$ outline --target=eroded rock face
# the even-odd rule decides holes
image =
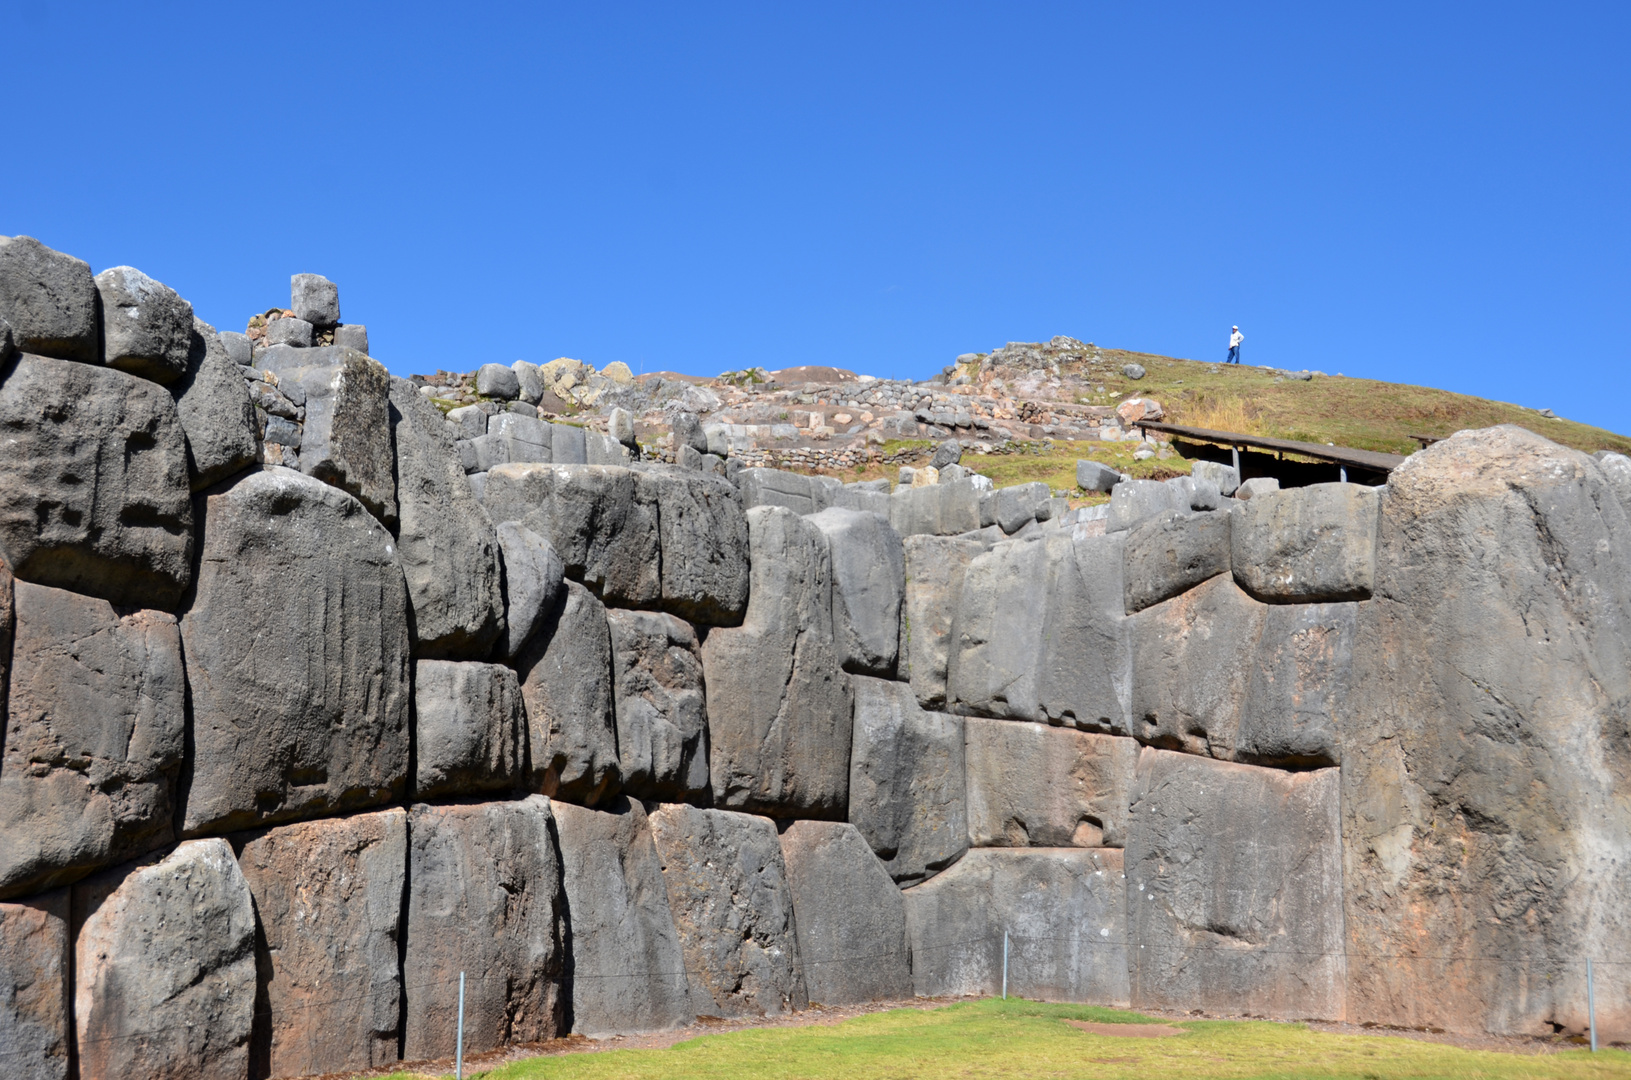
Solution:
[[[392,423],[389,398],[391,377],[380,363],[352,349],[324,349],[332,358],[280,373],[280,382],[296,381],[305,395],[305,416],[300,445],[300,470],[357,497],[373,516],[389,527],[397,526],[398,506],[393,466]]]
[[[255,917],[250,891],[226,840],[208,839],[185,842],[169,855],[104,871],[74,887],[75,941],[74,1009],[81,1077],[150,1077],[159,1080],[238,1080],[247,1075],[256,984]]]
[[[0,896],[12,896],[75,880],[96,867],[131,858],[169,843],[185,737],[185,688],[180,639],[174,616],[139,609],[122,615],[106,601],[20,581],[15,585],[17,616],[7,719],[0,769]]]
[[[1457,434],[1413,456],[1392,474],[1380,508],[1375,598],[1360,606],[1353,714],[1342,751],[1346,917],[1350,966],[1349,1016],[1353,1020],[1517,1032],[1585,1029],[1584,955],[1615,956],[1631,947],[1631,868],[1623,854],[1631,843],[1631,813],[1626,807],[1631,658],[1631,521],[1591,459],[1513,426]],[[1595,973],[1599,1038],[1625,1038],[1631,1029],[1631,972],[1602,964]],[[1476,965],[1433,958],[1462,955],[1502,957],[1507,963]]]
[[[562,859],[570,949],[565,976],[570,996],[572,1030],[592,1036],[669,1029],[690,1023],[699,1012],[711,1009],[711,999],[700,993],[695,1001],[685,971],[685,959],[669,904],[647,814],[639,802],[620,797],[608,802],[605,812],[559,803],[553,805]]]
[[[620,779],[615,721],[610,638],[606,609],[578,582],[568,582],[562,600],[518,658],[529,736],[532,786],[547,795],[590,805],[615,791]]]
[[[880,514],[834,507],[812,515],[809,519],[827,538],[833,577],[833,623],[841,662],[846,671],[886,678],[894,676],[900,636],[900,616],[905,590],[905,559],[901,538]]]
[[[171,387],[186,441],[193,491],[198,492],[249,467],[257,457],[257,420],[244,379],[213,327],[194,318],[185,371]]]
[[[808,1001],[797,936],[793,903],[775,827],[769,819],[745,814],[666,804],[649,816],[670,907],[694,989],[711,997],[714,1016],[775,1015],[806,1008]]]
[[[1238,504],[1233,510],[1233,564],[1237,581],[1250,595],[1267,602],[1309,602],[1362,600],[1371,596],[1374,576],[1377,525],[1380,500],[1376,489],[1354,484],[1317,484],[1272,493]]]
[[[781,832],[780,841],[796,918],[797,937],[809,1000],[827,1005],[909,998],[913,989],[904,904],[899,889],[853,824],[798,820]]]
[[[409,814],[409,897],[402,974],[406,1002],[402,1057],[409,1060],[453,1056],[457,1033],[459,972],[466,972],[465,1053],[477,1053],[510,1043],[539,1041],[564,1033],[563,950],[561,931],[561,862],[551,834],[551,803],[540,795],[518,802],[413,807]]]
[[[515,671],[500,665],[472,662],[421,660],[415,664],[414,692],[415,758],[414,797],[425,798],[508,790],[520,783],[525,762],[527,727],[520,685]]]
[[[748,603],[749,575],[748,523],[739,493],[728,480],[686,468],[650,467],[641,471],[640,485],[657,505],[661,554],[661,608],[694,623],[724,626],[740,625]]]
[[[0,543],[18,578],[92,595],[121,604],[173,610],[192,578],[193,536],[186,445],[174,400],[163,387],[123,372],[24,353],[0,381],[0,439],[8,449],[0,458]]]
[[[1145,748],[1140,758],[1126,857],[1129,939],[1143,947],[1129,950],[1132,1007],[1221,1009],[1257,1015],[1341,1019],[1346,1011],[1342,900],[1342,839],[1339,816],[1338,769],[1293,773]]]
[[[985,550],[978,542],[952,537],[917,535],[904,538],[905,583],[900,654],[901,675],[909,680],[921,706],[927,709],[946,707],[946,681],[952,626],[968,564]]]
[[[766,506],[748,511],[751,545],[752,582],[748,612],[742,627],[713,630],[701,648],[709,701],[710,775],[716,804],[740,810],[837,820],[845,815],[851,730],[851,693],[847,676],[840,670],[832,630],[831,573],[826,541],[818,528],[784,508]]]
[[[19,1080],[66,1080],[69,1075],[69,921],[70,913],[69,890],[62,889],[10,903],[0,903],[0,1048],[4,1049],[6,1074]]]
[[[173,383],[187,371],[194,317],[191,305],[173,290],[131,266],[122,266],[102,271],[94,280],[99,293],[103,319],[103,352],[106,365],[163,384]]]
[[[970,843],[977,847],[1122,847],[1126,844],[1128,807],[1131,802],[1139,747],[1133,739],[1050,727],[1042,724],[969,718],[966,722],[967,799]]]
[[[180,622],[192,701],[194,754],[184,828],[190,834],[231,830],[372,805],[400,797],[407,777],[409,652],[406,593],[393,539],[354,497],[319,481],[282,468],[252,473],[204,501],[204,546],[195,598]]]
[[[850,762],[849,817],[894,880],[904,886],[924,880],[956,861],[968,847],[964,754],[964,718],[920,709],[911,688],[904,684],[859,676],[852,680],[855,696],[853,737]]]
[[[46,247],[31,236],[0,237],[0,317],[11,324],[18,350],[89,364],[101,363],[99,297],[88,263]]]
[[[262,937],[259,945],[260,991],[267,1015],[257,1026],[256,1060],[268,1062],[270,1076],[297,1076],[342,1069],[365,1069],[398,1060],[401,989],[398,967],[398,946],[407,856],[407,813],[399,808],[341,818],[292,824],[234,838],[240,868],[252,896]]]
[[[695,802],[706,798],[709,791],[707,717],[700,650],[694,630],[682,620],[663,613],[614,610],[606,612],[611,636],[618,755],[624,790],[640,798]]]
[[[1046,609],[1046,548],[1041,542],[1005,541],[972,561],[965,573],[952,635],[948,665],[949,710],[961,714],[1029,720],[1041,720],[1039,667],[1044,621],[1037,616]]]

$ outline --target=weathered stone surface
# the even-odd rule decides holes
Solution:
[[[537,365],[524,361],[517,360],[511,366],[517,377],[520,401],[536,405],[542,398],[546,390]]]
[[[258,990],[263,1004],[251,1051],[255,1074],[280,1077],[369,1068],[398,1060],[401,990],[398,970],[400,926],[407,866],[407,815],[401,808],[340,818],[291,824],[233,838],[241,871],[253,898],[260,934],[257,943]]]
[[[1255,598],[1269,602],[1310,602],[1360,600],[1370,597],[1374,578],[1376,534],[1380,500],[1377,489],[1354,484],[1318,484],[1260,496],[1233,509],[1233,567],[1237,583]]]
[[[218,333],[206,323],[193,320],[185,372],[171,388],[186,441],[193,491],[200,491],[249,467],[257,459],[256,415],[242,373],[227,352]]]
[[[309,322],[317,329],[324,330],[334,327],[340,321],[340,310],[337,285],[321,275],[303,273],[291,275],[291,308],[297,318]]]
[[[1603,475],[1623,507],[1631,514],[1631,457],[1605,450],[1600,450],[1592,455]]]
[[[513,660],[558,604],[564,588],[564,568],[549,541],[514,521],[500,524],[496,531],[501,553],[506,607],[506,628],[500,649],[502,657]]]
[[[157,1080],[237,1080],[247,1075],[256,984],[255,917],[250,891],[228,844],[219,838],[184,842],[171,855],[107,870],[74,887],[75,947],[74,1009],[80,1077],[139,1077]]]
[[[789,816],[841,819],[845,816],[851,731],[851,694],[848,677],[840,670],[832,629],[831,573],[826,541],[819,528],[782,507],[764,506],[748,510],[752,580],[748,610],[742,627],[714,629],[701,646],[708,696],[711,781],[716,803],[726,807]]]
[[[1030,849],[972,849],[950,870],[904,892],[916,992],[920,996],[990,995],[1001,990],[1004,931],[1009,934],[1008,990],[1011,996],[1112,1005],[1128,1002],[1127,901],[1122,872],[1123,852],[1118,849]]]
[[[103,356],[105,365],[163,384],[173,383],[187,371],[194,319],[192,305],[173,290],[132,267],[121,266],[102,271],[94,280],[100,296],[103,321]]]
[[[618,755],[624,790],[640,798],[679,801],[705,799],[709,791],[707,718],[700,650],[694,630],[679,618],[661,613],[614,610],[607,613],[611,641]]]
[[[1240,484],[1240,477],[1237,468],[1216,462],[1199,459],[1191,463],[1191,476],[1196,479],[1209,481],[1217,487],[1221,496],[1233,496]]]
[[[315,328],[305,320],[287,316],[275,318],[267,325],[264,340],[269,346],[302,349],[308,349],[313,346]]]
[[[280,386],[295,381],[305,395],[306,414],[300,448],[300,470],[355,495],[372,514],[388,527],[397,524],[398,507],[393,469],[393,428],[390,399],[391,377],[381,364],[361,353],[343,350],[335,362],[291,370],[281,375]]]
[[[793,903],[799,950],[809,1000],[828,1005],[908,998],[913,988],[904,903],[899,890],[854,824],[796,820],[781,833],[780,844]]]
[[[636,439],[633,415],[629,410],[619,407],[615,407],[608,413],[607,434],[638,456],[639,448]]]
[[[561,600],[517,658],[529,731],[532,786],[544,794],[590,805],[616,790],[619,779],[610,640],[606,609],[582,585],[568,581]]]
[[[409,813],[409,894],[402,974],[405,997],[403,1059],[445,1058],[454,1055],[458,1016],[459,972],[466,973],[464,1052],[477,1053],[511,1043],[539,1041],[565,1033],[565,994],[561,985],[564,963],[561,861],[552,836],[551,801],[534,795],[522,801],[441,806],[415,805]]]
[[[1143,520],[1166,512],[1188,510],[1187,504],[1182,503],[1177,489],[1158,481],[1148,480],[1129,480],[1116,485],[1111,492],[1110,508],[1106,526],[1107,533],[1129,530]]]
[[[63,889],[0,905],[0,1060],[7,1076],[16,1080],[67,1080],[69,1073],[70,984],[69,979],[69,890]]]
[[[947,483],[936,483],[920,487],[899,487],[892,493],[889,514],[890,524],[903,537],[919,534],[955,535],[981,528],[985,523],[982,519],[980,508],[985,489],[970,477]]]
[[[0,314],[11,326],[17,350],[89,364],[101,364],[99,297],[88,263],[46,247],[31,236],[0,237]]]
[[[1242,501],[1247,501],[1256,496],[1272,493],[1280,490],[1280,485],[1278,479],[1271,477],[1256,477],[1242,482],[1237,488],[1234,497]]]
[[[1086,491],[1101,492],[1110,492],[1120,481],[1120,471],[1100,462],[1086,459],[1076,461],[1076,478],[1078,487]]]
[[[490,459],[481,463],[486,466],[509,463],[549,463],[553,461],[553,438],[555,426],[537,418],[504,411],[487,418],[486,436],[487,454]]]
[[[609,435],[587,430],[584,434],[585,446],[585,459],[587,464],[598,465],[626,466],[632,463],[633,457],[628,448]]]
[[[0,544],[18,578],[98,596],[125,605],[173,609],[190,581],[193,537],[185,438],[171,394],[151,382],[118,371],[23,354],[0,382],[0,440],[7,448],[0,456]]]
[[[1046,483],[1034,482],[1001,488],[995,491],[995,522],[1006,534],[1013,534],[1029,522],[1036,520],[1038,505],[1048,500],[1052,492]]]
[[[649,816],[665,888],[694,992],[711,998],[711,1012],[718,1016],[775,1015],[806,1008],[808,1000],[786,870],[774,825],[765,817],[679,805],[664,805]]]
[[[556,464],[569,465],[582,465],[587,463],[586,433],[583,428],[572,424],[560,423],[553,423],[551,436],[552,458]]]
[[[895,674],[900,638],[900,616],[905,590],[905,559],[901,537],[891,528],[886,519],[874,513],[830,507],[808,518],[826,536],[832,568],[833,624],[841,665],[849,672],[889,678]]]
[[[509,367],[496,363],[487,363],[478,368],[476,375],[476,389],[479,394],[504,400],[513,400],[519,396],[520,388],[518,375]]]
[[[1071,724],[1081,729],[1118,734],[1129,734],[1134,673],[1132,625],[1124,613],[1124,573],[1126,533],[1095,534],[1081,527],[1039,540],[1046,565],[1046,605],[1039,615],[1042,627],[1038,696],[1042,715],[1054,724]]]
[[[1291,773],[1148,749],[1141,755],[1126,858],[1129,940],[1143,947],[1130,949],[1131,1003],[1136,1008],[1197,1008],[1282,1017],[1341,1019],[1346,1011],[1338,770]]]
[[[14,577],[4,555],[0,551],[0,733],[4,730],[10,679],[10,666],[12,657],[15,622]],[[4,744],[0,743],[0,752]]]
[[[526,750],[526,720],[519,681],[514,670],[495,664],[420,659],[415,666],[414,691],[415,763],[414,796],[421,798],[506,790],[521,782]]]
[[[396,464],[396,489],[399,512],[398,549],[412,611],[416,656],[456,659],[485,659],[504,633],[505,615],[503,587],[498,558],[498,537],[466,481],[446,425],[439,411],[401,378],[390,379],[389,399]]]
[[[75,880],[96,867],[131,858],[169,843],[185,735],[185,691],[180,640],[174,616],[142,609],[121,614],[105,601],[19,581],[16,585],[16,629],[0,777],[0,896],[12,896]]]
[[[641,495],[657,506],[661,552],[661,608],[700,625],[739,626],[747,607],[749,583],[749,537],[745,512],[737,488],[723,477],[668,467],[651,467],[640,470]]]
[[[1030,720],[1040,719],[1040,663],[1047,585],[1046,548],[1041,542],[1006,541],[972,560],[965,574],[953,628],[948,665],[948,710],[956,713]]]
[[[966,722],[966,771],[969,842],[976,847],[1124,847],[1139,747],[1131,738],[1076,731],[1032,723],[970,718]]]
[[[192,705],[193,757],[184,828],[189,833],[225,831],[385,802],[400,795],[407,779],[409,646],[406,593],[393,539],[351,495],[288,469],[251,473],[204,501],[204,544],[195,598],[180,622]]]
[[[1230,569],[1230,513],[1217,511],[1207,512],[1168,511],[1142,521],[1128,532],[1124,557],[1125,610],[1130,614],[1179,594]]]
[[[905,588],[901,623],[900,676],[909,679],[919,702],[925,708],[943,708],[946,703],[946,680],[953,624],[967,567],[972,560],[987,549],[975,540],[914,534],[904,538]]]
[[[751,509],[758,506],[783,506],[800,515],[816,513],[830,505],[831,495],[829,488],[815,482],[813,477],[766,468],[744,468],[737,474],[735,481],[740,490],[744,507]]]
[[[1517,427],[1458,433],[1418,453],[1393,472],[1381,507],[1374,600],[1361,604],[1351,717],[1344,723],[1343,816],[1351,1020],[1518,1032],[1585,1030],[1584,956],[1618,956],[1631,948],[1630,812],[1625,801],[1631,758],[1624,734],[1631,691],[1631,522],[1591,459]],[[1595,970],[1599,1039],[1631,1039],[1631,970],[1604,964]],[[1502,957],[1499,964],[1455,958]]]
[[[571,1031],[592,1036],[663,1030],[689,1024],[699,1012],[711,1012],[712,1000],[704,993],[692,994],[648,816],[640,803],[621,797],[609,801],[605,812],[558,803],[553,806],[560,848],[566,899],[566,925],[570,947],[564,976],[570,997]]]
[[[337,347],[348,348],[365,354],[369,353],[369,340],[366,326],[362,324],[345,324],[334,328],[334,343]]]
[[[628,468],[580,465],[509,464],[489,470],[483,501],[494,522],[517,521],[547,539],[562,561],[567,576],[586,585],[605,602],[621,606],[652,606],[661,598],[661,570],[657,505],[652,487],[642,484],[640,474]]]

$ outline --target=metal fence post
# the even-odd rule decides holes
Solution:
[[[1586,961],[1586,976],[1588,999],[1588,1019],[1590,1035],[1590,1048],[1593,1053],[1597,1052],[1598,1044],[1595,1020],[1594,989],[1592,961],[1589,957]]]
[[[1003,947],[1002,995],[1002,999],[1006,1001],[1008,982],[1009,938],[1008,932],[1005,928],[1004,934]]]
[[[456,1048],[456,1080],[462,1080],[462,1049],[464,1018],[465,990],[465,973],[461,971],[459,979],[459,989]]]

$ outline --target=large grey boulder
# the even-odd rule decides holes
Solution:
[[[1002,987],[1004,932],[1009,935],[1008,993],[1026,998],[1114,1005],[1128,1002],[1127,900],[1122,877],[1123,851],[1115,849],[972,849],[953,868],[904,892],[916,993],[920,996],[995,995]]]
[[[389,401],[395,457],[398,550],[412,612],[416,656],[452,659],[486,659],[505,631],[505,608],[498,552],[498,537],[466,481],[442,414],[403,379],[390,379]]]
[[[760,506],[782,506],[800,515],[816,513],[831,504],[832,492],[830,488],[817,482],[817,478],[768,468],[756,467],[741,469],[734,480],[740,491],[744,507],[749,509]]]
[[[1027,720],[1040,720],[1040,657],[1047,595],[1046,548],[1042,542],[1006,541],[972,560],[964,577],[952,633],[948,665],[948,712]]]
[[[559,602],[564,586],[564,568],[549,542],[521,524],[512,521],[500,524],[496,530],[502,561],[506,615],[505,631],[499,651],[503,659],[513,659],[540,628]]]
[[[1126,612],[1130,614],[1183,592],[1230,569],[1231,513],[1215,511],[1205,512],[1168,511],[1146,519],[1128,531],[1125,549],[1123,574]]]
[[[247,1075],[256,990],[255,917],[251,893],[226,840],[209,839],[184,842],[172,853],[105,871],[75,886],[74,1007],[80,1077],[150,1077],[159,1080],[237,1080]]]
[[[1591,455],[1623,507],[1631,515],[1631,458],[1626,455],[1605,450],[1600,450]]]
[[[793,901],[775,825],[765,817],[679,805],[663,805],[649,816],[664,883],[693,991],[709,999],[711,1013],[719,1017],[777,1015],[806,1008],[808,998],[798,942]]]
[[[561,600],[517,658],[529,732],[531,787],[551,796],[591,805],[616,790],[619,779],[610,638],[606,609],[582,585],[568,581]]]
[[[921,709],[911,688],[905,684],[857,676],[852,681],[855,695],[854,720],[850,765],[848,816],[893,878],[904,887],[930,877],[956,861],[968,847],[964,755],[964,718]]]
[[[287,370],[280,377],[280,386],[295,381],[305,396],[306,414],[300,442],[300,470],[356,496],[373,515],[390,528],[397,524],[398,509],[393,464],[393,428],[390,398],[391,378],[383,366],[365,354],[341,349],[334,362]]]
[[[946,683],[952,628],[968,563],[987,549],[977,541],[919,534],[903,538],[904,594],[901,620],[900,675],[909,680],[920,705],[926,708],[943,708],[946,703]]]
[[[333,341],[336,346],[355,350],[366,354],[369,353],[369,339],[366,326],[362,324],[343,324],[335,327],[333,331]]]
[[[690,621],[704,625],[739,626],[747,607],[750,576],[748,526],[743,504],[736,487],[723,477],[667,466],[653,466],[639,471],[641,497],[656,504],[661,555],[661,608]]]
[[[1128,949],[1133,1007],[1194,1008],[1281,1017],[1337,1019],[1344,1017],[1346,968],[1343,928],[1342,842],[1337,769],[1292,773],[1149,749],[1140,758],[1126,859],[1129,940],[1141,947]]]
[[[193,323],[185,372],[171,387],[186,442],[193,491],[200,491],[249,467],[257,458],[257,418],[243,376],[214,329],[196,318]]]
[[[1085,491],[1102,493],[1111,492],[1121,479],[1121,475],[1118,470],[1100,462],[1088,459],[1078,459],[1076,466],[1076,480],[1078,487]]]
[[[321,275],[305,273],[291,275],[291,309],[296,317],[309,323],[319,330],[326,330],[334,327],[341,321],[337,285]]]
[[[1123,611],[1126,533],[1087,536],[1074,529],[1040,539],[1046,565],[1045,606],[1038,614],[1042,627],[1038,695],[1041,714],[1051,723],[1072,725],[1081,729],[1118,734],[1129,733],[1134,675],[1132,625]]]
[[[706,436],[696,415],[687,411],[674,414],[671,425],[674,446],[676,450],[682,447],[689,447],[701,454],[707,453],[709,449]]]
[[[1191,463],[1191,475],[1194,479],[1208,481],[1217,487],[1221,496],[1228,497],[1233,496],[1240,484],[1239,470],[1234,467],[1203,459],[1198,459]]]
[[[465,972],[464,1052],[471,1055],[509,1044],[540,1041],[565,1034],[565,994],[561,985],[564,963],[561,861],[553,837],[552,806],[544,796],[533,796],[521,801],[437,806],[415,805],[409,813],[408,903],[402,969],[404,993],[403,1059],[451,1058],[458,1031],[459,973]]]
[[[511,368],[497,363],[487,363],[478,368],[476,375],[476,388],[478,394],[503,400],[512,400],[518,397],[520,392],[519,378]]]
[[[794,909],[798,944],[809,1001],[830,1005],[911,998],[913,987],[904,903],[899,889],[854,825],[836,822],[794,821],[781,832],[780,843]]]
[[[534,417],[511,412],[502,412],[487,418],[485,441],[479,436],[474,442],[485,449],[478,449],[478,456],[485,453],[489,460],[482,462],[489,467],[493,464],[516,463],[549,463],[553,461],[553,443],[554,425]]]
[[[69,1080],[70,1006],[70,891],[62,889],[10,903],[0,903],[0,1042],[8,1076],[21,1080]]]
[[[892,493],[889,511],[890,524],[903,537],[919,534],[956,535],[976,530],[986,524],[981,515],[982,500],[988,491],[989,482],[981,483],[984,478],[964,478],[959,480],[916,487],[900,486]]]
[[[825,537],[815,525],[782,507],[766,506],[748,510],[752,579],[748,609],[742,627],[712,630],[701,647],[708,697],[711,782],[717,806],[778,815],[842,819],[845,815],[851,730],[851,695],[848,676],[841,671],[833,635],[830,564]]]
[[[493,522],[516,521],[547,539],[561,560],[567,577],[587,585],[602,601],[619,606],[652,607],[661,597],[661,568],[657,505],[651,488],[642,484],[640,474],[628,468],[581,465],[507,464],[488,470],[483,500]]]
[[[511,368],[516,374],[518,385],[518,397],[522,402],[536,405],[543,397],[545,390],[538,365],[519,360],[511,363]]]
[[[900,617],[905,588],[905,558],[901,538],[882,516],[864,511],[829,508],[808,517],[827,539],[832,569],[833,624],[841,663],[846,671],[888,678],[895,674],[900,638]]]
[[[636,797],[680,802],[706,800],[709,792],[707,716],[700,649],[695,631],[679,618],[663,613],[614,610],[607,612],[611,643],[618,757],[624,790]]]
[[[1255,497],[1281,491],[1279,480],[1273,477],[1256,477],[1244,481],[1237,487],[1234,497],[1241,501],[1248,501]]]
[[[104,270],[94,278],[99,295],[103,322],[103,363],[164,385],[174,382],[187,371],[194,320],[192,305],[173,290],[132,267],[120,266]]]
[[[1112,489],[1106,528],[1107,533],[1126,531],[1148,518],[1171,511],[1185,511],[1189,508],[1178,489],[1162,482],[1150,480],[1129,480],[1118,484]]]
[[[1033,482],[1001,488],[995,491],[995,523],[1008,535],[1018,531],[1025,525],[1037,519],[1037,507],[1051,498],[1051,488],[1044,482]]]
[[[969,842],[976,847],[1125,847],[1139,745],[1131,738],[1083,732],[1033,723],[971,718],[966,720],[966,772]]]
[[[187,833],[227,831],[376,804],[400,797],[407,773],[409,645],[406,592],[394,540],[353,496],[288,469],[251,473],[204,501],[204,544],[195,596],[180,623],[191,695],[193,749],[184,827]]]
[[[129,859],[170,843],[186,730],[185,693],[180,636],[173,615],[143,610],[119,611],[105,601],[18,581],[7,722],[0,766],[0,896],[12,896],[75,880],[96,867]]]
[[[0,545],[18,578],[98,596],[119,604],[173,610],[192,578],[193,524],[185,439],[174,401],[165,389],[124,372],[23,354],[0,383],[0,488]]]
[[[527,729],[520,684],[514,671],[498,664],[420,659],[414,667],[415,799],[512,789],[523,779]]]
[[[705,994],[692,992],[647,813],[639,802],[620,797],[610,801],[603,812],[557,802],[553,807],[560,849],[566,900],[565,920],[571,946],[564,973],[570,1004],[571,1031],[592,1037],[669,1029],[690,1024],[698,1013],[711,1011],[713,1001]]]
[[[99,295],[88,263],[46,247],[31,236],[0,237],[0,317],[10,324],[17,350],[94,365],[102,363]]]
[[[1376,534],[1380,502],[1377,489],[1354,484],[1315,484],[1261,496],[1233,508],[1233,564],[1236,581],[1255,598],[1269,603],[1363,600],[1371,595],[1375,570]]]
[[[257,1057],[266,1062],[271,1076],[300,1076],[326,1071],[375,1068],[398,1059],[402,986],[398,969],[407,858],[407,815],[400,807],[373,813],[287,825],[232,837],[240,868],[254,902],[259,934],[257,944],[262,1018],[257,1027]]]

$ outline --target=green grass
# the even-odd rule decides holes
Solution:
[[[1399,1037],[1323,1034],[1300,1025],[1254,1021],[1190,1021],[1177,1024],[1186,1033],[1161,1039],[1099,1036],[1072,1027],[1067,1020],[1144,1023],[1152,1018],[1088,1006],[988,999],[926,1010],[904,1009],[868,1015],[833,1025],[759,1029],[699,1037],[662,1050],[624,1050],[532,1058],[481,1075],[488,1080],[830,1080],[941,1080],[945,1077],[996,1078],[1088,1078],[1154,1080],[1161,1078],[1450,1078],[1631,1078],[1631,1054],[1614,1049],[1593,1054],[1583,1049],[1536,1055],[1474,1051]]]

